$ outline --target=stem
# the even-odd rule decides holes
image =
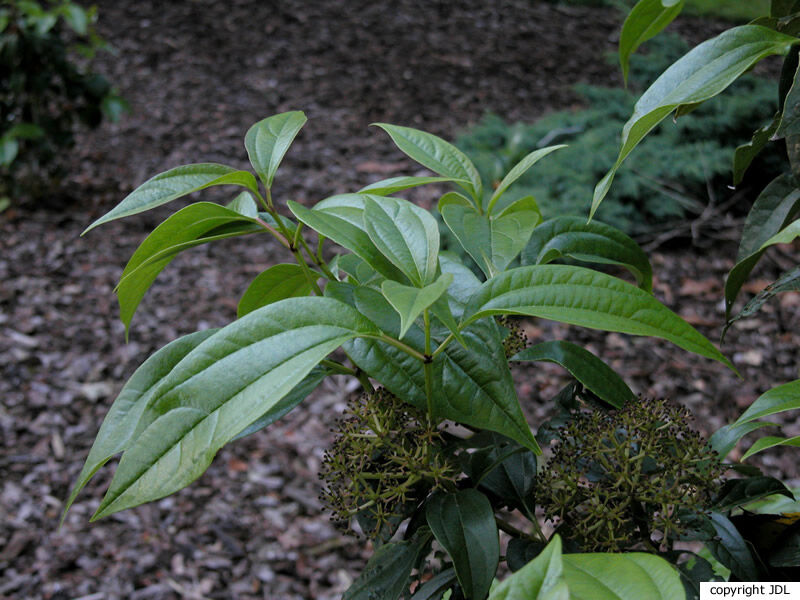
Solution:
[[[256,216],[257,223],[275,237],[285,248],[289,249],[290,245],[286,238],[280,233],[262,219]]]
[[[515,537],[534,540],[535,541],[542,541],[536,539],[532,535],[522,531],[509,523],[500,517],[495,515],[495,520],[497,525],[499,529]]]
[[[445,349],[445,348],[455,337],[452,331],[440,344],[435,351],[431,354],[431,358],[434,358]]]
[[[338,374],[356,376],[358,375],[357,371],[346,366],[338,362],[326,359],[323,359],[320,364],[334,371]]]
[[[366,335],[364,337],[378,340],[389,344],[399,349],[405,353],[423,362],[427,362],[426,356],[404,343],[385,334],[378,335]]]

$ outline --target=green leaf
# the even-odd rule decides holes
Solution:
[[[790,291],[800,291],[800,267],[797,267],[780,276],[779,278],[760,292],[748,302],[738,314],[728,320],[722,334],[723,338],[728,328],[735,322],[743,318],[749,317],[755,314],[768,301],[779,293]]]
[[[767,391],[754,401],[751,405],[739,418],[733,425],[740,425],[775,414],[786,411],[800,409],[800,380],[797,380],[775,387]]]
[[[648,293],[617,278],[584,268],[564,265],[535,265],[511,269],[484,283],[473,296],[462,317],[462,324],[469,324],[484,316],[503,314],[519,314],[539,317],[596,329],[663,338],[686,350],[719,361],[735,370],[732,364],[701,334]]]
[[[437,204],[437,210],[441,213],[443,208],[448,205],[453,204],[471,208],[474,210],[475,208],[474,204],[465,196],[457,192],[448,192],[441,196]]]
[[[783,230],[800,211],[800,188],[792,175],[784,174],[774,179],[761,193],[754,203],[745,222],[738,252],[737,263],[728,275],[725,286],[726,318],[730,318],[731,308],[742,286],[750,273],[761,257],[771,238]]]
[[[299,111],[291,111],[272,116],[262,120],[250,127],[245,136],[245,146],[251,163],[267,189],[272,187],[274,176],[283,158],[294,139],[307,120],[303,112]]]
[[[457,579],[454,568],[449,568],[440,572],[435,575],[416,590],[410,600],[441,600],[444,593],[456,583]]]
[[[700,44],[668,68],[645,92],[636,104],[633,114],[623,128],[620,153],[613,167],[596,186],[589,218],[592,217],[610,188],[614,175],[621,164],[639,142],[659,123],[681,105],[702,102],[718,94],[756,63],[767,56],[785,53],[800,40],[757,25],[745,25],[729,29],[718,36]]]
[[[120,308],[120,319],[125,325],[127,335],[134,314],[142,298],[160,272],[183,250],[214,241],[264,231],[254,220],[235,211],[213,203],[199,202],[190,205],[173,214],[156,228],[140,245],[128,261],[116,290]]]
[[[711,512],[710,521],[717,535],[713,540],[706,542],[706,546],[714,557],[742,581],[759,581],[759,574],[753,556],[747,543],[729,518],[717,512]]]
[[[569,589],[569,600],[672,600],[685,599],[685,592],[677,570],[663,558],[650,554],[634,552],[622,554],[601,553],[571,554],[563,556],[563,576]]]
[[[541,553],[523,567],[507,578],[490,593],[488,600],[569,600],[570,596],[563,574],[562,547],[560,536],[556,534]]]
[[[795,76],[791,86],[785,98],[781,115],[780,123],[775,135],[778,139],[790,136],[795,136],[800,135],[800,84],[798,84],[798,71],[795,71]]]
[[[413,160],[442,176],[458,180],[463,180],[470,183],[459,183],[460,186],[468,192],[477,205],[480,205],[482,197],[482,185],[480,177],[476,168],[467,156],[450,143],[434,135],[416,129],[383,123],[374,123],[388,133],[399,149]]]
[[[412,570],[424,553],[430,540],[429,535],[415,535],[411,540],[387,543],[378,548],[368,562],[363,571],[344,594],[341,600],[397,600],[407,589]]]
[[[471,297],[477,290],[481,286],[481,282],[469,268],[453,253],[445,251],[440,253],[439,258],[440,264],[440,268],[443,273],[451,273],[454,277],[453,281],[448,290],[448,295],[449,305],[453,314],[457,317],[461,317],[465,306]]]
[[[544,361],[556,363],[568,370],[571,374],[587,388],[599,397],[617,408],[621,408],[626,402],[635,400],[635,395],[618,375],[600,359],[586,349],[565,341],[548,341],[528,348],[513,356],[510,360],[519,361]]]
[[[311,210],[293,201],[288,201],[288,206],[291,211],[302,223],[343,247],[350,250],[385,277],[396,280],[403,277],[401,272],[380,252],[364,229],[363,220],[363,195],[351,194],[348,199],[354,200],[351,206],[341,206],[342,197],[337,197],[337,203],[332,205],[326,201],[322,201]],[[351,217],[354,211],[358,220],[356,224]]]
[[[794,494],[779,480],[771,477],[761,476],[756,476],[743,479],[726,480],[713,502],[714,508],[719,511],[728,511],[754,501],[778,494],[783,495],[794,500]]]
[[[629,270],[641,288],[648,292],[652,292],[652,269],[647,256],[634,240],[616,228],[597,221],[588,222],[582,217],[558,217],[544,222],[535,229],[528,244],[521,254],[521,264],[544,264],[566,257],[585,262],[620,265]]]
[[[237,309],[237,317],[240,318],[257,309],[277,301],[293,297],[308,296],[311,291],[311,285],[303,268],[296,264],[280,264],[269,268],[258,275],[250,284],[239,302]]]
[[[619,57],[624,79],[626,84],[629,70],[629,58],[641,44],[654,37],[666,27],[681,12],[685,0],[639,0],[629,13],[623,25],[619,42]]]
[[[796,447],[800,447],[800,436],[796,436],[789,438],[785,438],[774,436],[765,436],[765,437],[758,439],[744,454],[740,460],[743,461],[760,452],[777,446],[786,445]]]
[[[432,183],[456,182],[460,184],[470,183],[464,180],[459,180],[449,177],[425,177],[401,176],[386,179],[370,184],[361,189],[356,193],[366,193],[379,196],[384,196],[415,187]]]
[[[800,9],[800,1],[796,0],[771,0],[770,15],[771,17],[782,18],[791,15]]]
[[[414,285],[421,287],[432,283],[436,276],[438,263],[439,237],[438,225],[432,215],[423,209],[405,200],[391,197],[375,198],[364,195],[364,227],[371,240],[384,256],[407,276]]]
[[[62,524],[67,512],[81,490],[101,467],[115,455],[127,449],[130,445],[139,419],[147,404],[146,391],[157,386],[183,358],[205,340],[219,330],[209,329],[184,336],[168,344],[154,353],[131,376],[114,401],[101,426],[79,476],[65,504],[62,516]]]
[[[144,404],[132,437],[122,457],[108,491],[92,519],[97,519],[121,510],[163,497],[186,486],[202,474],[218,450],[256,420],[282,408],[280,400],[303,380],[320,361],[343,343],[360,335],[379,335],[377,328],[351,307],[330,298],[310,297],[283,300],[257,310],[219,330],[194,348],[154,385],[139,392],[133,401]],[[117,435],[116,428],[108,432],[111,437]]]
[[[258,216],[258,208],[251,194],[245,191],[239,194],[230,202],[225,207],[236,212],[250,219],[256,219]]]
[[[399,315],[401,319],[399,338],[403,338],[411,325],[422,312],[428,308],[440,297],[445,293],[453,279],[453,275],[444,273],[434,283],[422,288],[406,286],[390,280],[384,281],[381,286],[382,293]]]
[[[101,224],[146,211],[192,193],[212,186],[223,185],[238,185],[257,193],[257,184],[252,174],[245,171],[239,171],[224,165],[212,163],[200,163],[177,167],[155,176],[138,187],[109,212],[95,221],[84,231],[82,235]]]
[[[76,4],[69,2],[58,7],[58,11],[71,29],[80,35],[87,35],[89,23],[88,15],[84,9]]]
[[[753,431],[768,426],[776,426],[775,423],[758,421],[739,424],[731,424],[723,426],[714,433],[709,440],[709,446],[719,455],[720,459],[724,459],[734,448],[741,438]]]
[[[771,122],[754,132],[751,141],[736,148],[733,159],[733,185],[739,185],[743,179],[745,173],[754,159],[772,138],[776,131],[780,123],[781,113],[777,113]]]
[[[7,136],[0,137],[0,166],[7,166],[11,165],[18,155],[19,147],[19,143],[16,138],[12,138]]]
[[[491,214],[496,203],[509,187],[541,159],[556,150],[567,146],[562,144],[538,149],[528,154],[513,167],[506,175],[495,190],[487,206],[487,214]]]
[[[517,206],[509,212],[504,212],[493,218],[480,214],[469,208],[455,204],[446,205],[440,209],[444,221],[457,238],[462,247],[469,253],[487,277],[490,278],[507,267],[510,262],[523,250],[542,215],[525,199],[523,206]]]
[[[451,557],[457,577],[466,598],[485,598],[488,593],[498,565],[500,552],[498,532],[492,507],[487,498],[476,490],[469,488],[454,493],[433,495],[427,502],[425,514],[429,527],[438,541]]]

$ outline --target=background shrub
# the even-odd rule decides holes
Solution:
[[[672,63],[688,51],[688,45],[677,35],[664,35],[649,42],[647,56],[633,56],[629,90],[580,84],[576,89],[586,102],[586,108],[550,114],[532,124],[510,124],[491,114],[457,140],[457,145],[474,161],[485,180],[497,182],[528,152],[551,144],[564,143],[570,145],[549,157],[545,168],[531,170],[514,185],[515,196],[535,195],[545,218],[562,215],[585,215],[591,201],[593,187],[614,162],[623,125],[631,114],[636,97]],[[734,147],[751,139],[753,122],[769,122],[777,108],[774,86],[766,79],[747,74],[723,95],[705,103],[692,113],[662,125],[645,140],[618,173],[611,191],[598,212],[598,218],[633,234],[640,234],[701,212],[712,198],[717,200],[729,197],[730,172]],[[751,180],[743,185],[762,185],[781,172],[784,158],[776,151],[760,156],[760,164],[750,171]]]
[[[94,8],[87,10],[71,2],[51,3],[45,6],[29,0],[7,0],[0,6],[0,208],[8,206],[11,197],[38,198],[50,191],[59,178],[62,165],[60,152],[74,144],[74,134],[77,126],[97,127],[104,116],[116,120],[127,106],[104,77],[89,70],[90,62],[96,51],[108,47],[92,28],[97,13]]]

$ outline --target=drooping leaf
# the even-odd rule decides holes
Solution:
[[[427,522],[436,539],[448,553],[453,563],[458,580],[467,598],[485,598],[488,593],[498,565],[500,552],[498,532],[493,510],[487,498],[475,489],[467,488],[454,493],[436,494],[427,501],[425,514]]]
[[[435,279],[437,270],[439,245],[439,232],[437,222],[429,212],[405,200],[391,197],[377,198],[364,196],[364,227],[371,240],[386,258],[406,275],[412,283],[418,287],[429,285]]]
[[[647,256],[634,240],[618,229],[597,221],[586,222],[582,217],[558,217],[544,222],[535,229],[528,244],[521,254],[521,264],[546,264],[558,259],[566,257],[585,262],[621,265],[630,271],[641,288],[648,292],[652,291],[652,269]]]
[[[800,267],[796,267],[782,275],[749,301],[738,314],[728,320],[722,333],[723,337],[728,328],[735,322],[743,318],[749,317],[753,315],[768,301],[778,294],[783,292],[792,291],[800,291]]]
[[[492,210],[499,199],[512,184],[522,176],[533,166],[540,160],[552,152],[567,146],[562,144],[538,149],[528,154],[513,167],[506,175],[495,190],[489,201],[487,208],[487,214],[492,214]]]
[[[567,584],[563,576],[562,547],[560,536],[556,534],[546,547],[532,560],[506,579],[491,592],[487,600],[569,600],[570,596]]]
[[[760,452],[778,446],[786,445],[796,447],[800,447],[800,436],[796,436],[788,438],[773,436],[766,436],[757,440],[744,454],[741,459],[743,461]]]
[[[239,171],[224,165],[212,163],[200,163],[177,167],[155,176],[139,186],[110,211],[95,221],[83,231],[82,235],[101,224],[146,211],[192,193],[212,186],[225,185],[240,185],[256,193],[257,187],[255,179],[251,173],[244,171]]]
[[[286,299],[259,309],[219,330],[194,348],[153,385],[136,395],[145,406],[138,417],[132,437],[123,455],[110,486],[93,519],[163,497],[189,484],[203,473],[219,449],[259,418],[265,418],[273,410],[282,410],[281,399],[306,377],[316,364],[343,343],[360,335],[379,335],[378,329],[350,306],[329,298],[310,297]]]
[[[267,269],[254,278],[240,300],[237,309],[237,317],[240,318],[257,309],[277,301],[293,297],[308,296],[311,291],[311,285],[303,268],[296,264],[278,264]]]
[[[410,600],[441,600],[444,593],[456,583],[457,579],[454,568],[449,568],[440,572],[435,575],[416,590]]]
[[[262,120],[250,127],[245,136],[245,146],[251,163],[267,189],[272,187],[274,176],[283,158],[294,139],[307,120],[303,112],[299,111],[291,111],[272,116]]]
[[[757,25],[744,25],[729,29],[718,36],[700,44],[671,66],[648,88],[635,105],[633,114],[623,128],[621,149],[615,164],[595,188],[590,216],[593,216],[609,189],[617,169],[638,143],[658,124],[681,105],[703,102],[720,93],[741,75],[756,63],[767,56],[786,53],[794,45],[800,43],[800,39]]]
[[[742,581],[759,581],[759,574],[756,564],[749,547],[738,530],[728,517],[718,512],[711,512],[710,521],[716,533],[715,538],[710,541],[706,542],[706,546],[714,557]]]
[[[751,405],[739,418],[733,425],[740,425],[778,413],[790,410],[795,410],[800,409],[800,380],[796,380],[785,384],[777,386],[769,390],[757,398]]]
[[[627,83],[630,56],[634,53],[641,44],[654,37],[673,21],[683,8],[684,0],[639,0],[629,13],[623,25],[619,41],[619,58],[625,82]]]
[[[321,202],[312,210],[305,207],[293,201],[288,201],[288,206],[292,213],[304,224],[338,244],[353,252],[385,277],[395,280],[402,277],[402,273],[378,250],[364,229],[363,222],[363,196],[356,194],[351,194],[359,198],[360,206],[348,207],[325,205],[326,201]],[[346,212],[356,212],[358,219],[358,224],[354,223]]]
[[[647,598],[649,600],[677,600],[685,598],[685,592],[677,570],[663,558],[650,554],[634,552],[622,554],[600,553],[574,554],[563,555],[563,577],[569,589],[569,600],[635,600]]]
[[[447,226],[454,234],[463,248],[469,253],[487,277],[490,278],[507,267],[510,262],[523,250],[542,215],[537,210],[513,210],[493,218],[476,212],[470,208],[455,204],[450,204],[441,208],[441,213]]]
[[[775,133],[780,123],[781,112],[776,114],[772,121],[754,132],[751,141],[736,148],[733,158],[733,186],[738,185],[742,180],[745,173],[754,159],[763,149]]]
[[[144,392],[157,386],[186,355],[196,348],[199,344],[218,331],[216,328],[189,334],[171,342],[151,355],[131,376],[114,401],[102,424],[83,467],[65,504],[62,517],[62,521],[70,507],[81,490],[101,467],[115,455],[127,449],[131,442],[140,417],[146,406],[147,397]]]
[[[517,314],[535,316],[596,329],[663,338],[686,350],[719,361],[733,369],[733,365],[705,337],[648,293],[620,279],[584,268],[565,265],[535,265],[511,269],[484,283],[472,297],[462,317],[462,324],[468,324],[484,316],[500,314]]]
[[[766,248],[768,240],[783,230],[800,211],[800,188],[796,179],[792,175],[784,174],[774,179],[761,193],[754,203],[745,222],[740,243],[736,264],[729,274],[725,285],[726,317],[730,319],[730,311],[739,291]]]
[[[385,297],[398,313],[401,319],[399,337],[403,338],[413,322],[438,299],[445,293],[453,278],[451,274],[444,273],[438,279],[429,285],[422,288],[406,286],[390,280],[386,280],[381,284],[381,289]]]
[[[456,182],[460,184],[470,183],[465,180],[458,180],[451,177],[430,177],[408,176],[400,176],[382,180],[368,185],[359,190],[357,193],[366,193],[379,196],[384,196],[415,187],[433,183]]]
[[[415,161],[438,174],[456,180],[463,180],[470,183],[459,183],[460,186],[468,192],[477,205],[481,204],[482,192],[482,183],[476,168],[467,156],[450,143],[432,134],[411,128],[382,123],[374,124],[386,131],[400,150]]]
[[[120,308],[120,319],[125,325],[127,332],[136,309],[144,295],[158,275],[175,257],[181,251],[203,244],[231,237],[264,231],[253,218],[247,217],[234,210],[216,204],[205,202],[199,202],[190,205],[173,214],[158,226],[140,245],[128,261],[116,290]]]
[[[792,492],[779,480],[771,477],[761,476],[756,476],[743,479],[733,479],[724,482],[722,487],[717,494],[713,502],[714,508],[719,511],[727,511],[766,497],[778,494],[794,499]]]
[[[417,535],[410,540],[388,543],[381,546],[375,552],[360,575],[343,595],[342,600],[397,600],[407,590],[411,572],[429,543],[430,534],[426,535]]]
[[[600,359],[586,349],[566,341],[548,341],[528,348],[513,356],[510,360],[521,361],[543,361],[552,362],[560,365],[566,369],[589,390],[616,408],[620,408],[627,402],[635,400],[635,396],[619,375]]]

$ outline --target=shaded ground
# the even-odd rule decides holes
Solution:
[[[76,202],[47,210],[12,209],[0,216],[0,598],[87,599],[138,598],[338,598],[368,554],[359,541],[340,536],[320,510],[316,474],[332,418],[349,390],[345,381],[333,380],[281,423],[223,450],[207,473],[188,489],[162,501],[88,524],[111,474],[104,470],[79,498],[61,531],[56,530],[61,503],[79,470],[103,415],[127,376],[156,348],[194,329],[224,325],[235,316],[236,301],[254,274],[285,257],[267,242],[254,248],[247,239],[199,249],[180,257],[163,273],[139,309],[126,346],[112,291],[126,261],[144,235],[175,207],[113,223],[79,239],[82,229],[150,175],[187,162],[216,161],[247,167],[242,137],[251,122],[283,110],[302,109],[311,117],[279,172],[276,196],[310,202],[387,176],[417,172],[369,122],[384,121],[420,127],[449,138],[489,110],[511,119],[528,120],[576,101],[569,86],[578,81],[619,83],[618,71],[599,57],[613,48],[619,20],[616,14],[517,0],[500,4],[481,2],[343,2],[114,2],[100,1],[101,29],[117,48],[117,56],[104,58],[104,70],[132,105],[132,114],[119,124],[83,137],[72,159],[72,174],[63,191]],[[734,416],[768,386],[797,377],[797,296],[787,295],[756,319],[731,332],[725,349],[746,377],[743,383],[710,361],[698,360],[663,343],[611,335],[605,337],[539,321],[528,326],[529,336],[584,341],[621,371],[638,392],[670,396],[690,405],[698,415],[698,428],[712,430]],[[678,250],[653,256],[657,296],[715,340],[719,334],[722,275],[732,264],[735,246],[723,245],[712,252]],[[543,366],[520,374],[520,392],[532,424],[546,412],[546,401],[566,381],[560,370]],[[797,478],[791,454],[776,454],[763,460],[769,467]],[[436,189],[415,194],[421,204],[434,200]],[[769,264],[756,278],[774,275],[781,265]]]

